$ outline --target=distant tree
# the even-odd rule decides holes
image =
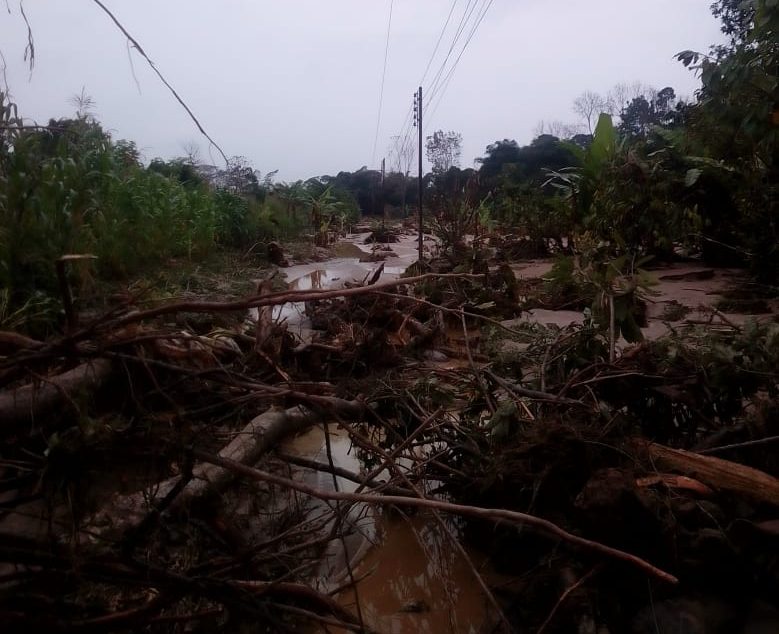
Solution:
[[[630,101],[627,106],[623,109],[620,116],[621,120],[619,127],[620,132],[624,135],[632,138],[641,137],[645,137],[654,119],[652,105],[644,96],[639,96]]]
[[[583,149],[585,149],[589,147],[593,140],[593,135],[589,134],[576,134],[570,138],[570,142]]]
[[[528,183],[540,184],[547,179],[546,170],[559,170],[576,164],[577,160],[567,144],[562,142],[556,136],[545,134],[536,138],[528,145],[520,148],[517,164],[518,170],[515,174]]]
[[[648,98],[643,95],[634,98],[622,111],[620,115],[621,120],[619,129],[622,134],[631,138],[645,138],[653,126],[662,126],[667,127],[672,126],[683,118],[684,104],[677,101],[675,92],[672,87],[665,87]]]
[[[570,139],[581,132],[582,126],[575,124],[565,123],[559,120],[547,121],[541,120],[537,125],[534,131],[535,138],[546,134],[551,135],[560,139]]]
[[[519,161],[520,153],[520,148],[516,141],[512,139],[503,139],[487,146],[485,152],[486,156],[475,159],[481,166],[479,171],[485,183],[499,175],[503,169],[504,165],[516,163]]]
[[[350,192],[356,201],[361,213],[367,215],[381,214],[382,210],[380,205],[381,197],[381,173],[376,170],[370,170],[365,166],[354,172],[343,171],[334,176],[323,176],[320,180],[325,183]]]
[[[412,164],[415,155],[415,151],[412,137],[407,137],[395,136],[390,149],[390,153],[392,170],[400,177],[401,181],[397,186],[400,192],[399,199],[397,203],[405,217],[406,214],[407,188],[407,180]],[[393,204],[390,199],[385,190],[385,202]],[[385,180],[385,189],[387,184]]]
[[[593,134],[594,125],[597,121],[600,114],[604,112],[609,112],[610,106],[608,99],[593,91],[586,91],[574,100],[573,108],[574,112],[580,116],[586,126],[589,133]]]
[[[617,117],[634,99],[643,96],[650,102],[653,98],[657,91],[651,86],[637,81],[632,83],[620,82],[614,85],[608,92],[606,96],[607,108],[605,111],[613,117]]]
[[[118,163],[125,168],[136,167],[140,166],[140,153],[134,141],[118,140],[113,144],[113,153]]]
[[[170,161],[165,161],[160,158],[155,158],[150,163],[148,167],[149,171],[158,173],[176,180],[188,188],[197,188],[205,184],[206,180],[198,170],[197,166],[189,162],[184,158],[175,159]]]
[[[406,175],[410,172],[415,154],[415,149],[411,137],[405,139],[400,136],[393,136],[389,150],[391,170]]]
[[[239,194],[252,195],[259,199],[263,198],[263,193],[256,172],[247,158],[242,156],[232,156],[228,161],[227,167],[223,175],[223,179],[224,185],[229,192]]]
[[[431,163],[433,175],[443,174],[453,167],[459,167],[461,154],[462,138],[461,134],[452,131],[446,132],[442,130],[436,130],[433,135],[426,138],[426,149],[428,161]]]
[[[184,161],[191,165],[197,165],[201,164],[200,147],[198,143],[194,141],[190,141],[181,145],[184,152],[182,159]]]

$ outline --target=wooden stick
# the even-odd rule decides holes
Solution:
[[[742,495],[748,498],[775,506],[779,506],[779,479],[759,470],[735,462],[678,449],[674,449],[663,445],[636,439],[635,445],[646,450],[650,457],[664,467],[679,471],[696,479],[716,490],[723,490]]]
[[[135,322],[141,321],[162,315],[183,312],[204,313],[241,311],[256,307],[357,296],[405,285],[413,285],[432,279],[448,278],[461,279],[482,279],[484,275],[462,274],[424,274],[418,276],[387,281],[368,286],[339,289],[293,291],[284,291],[262,296],[255,296],[232,302],[194,301],[173,302],[142,311],[132,312],[121,317],[109,325],[116,327]]]
[[[580,587],[602,567],[602,563],[594,567],[577,581],[565,590],[544,622],[538,630],[536,634],[542,634],[550,624],[560,607],[566,600],[569,595]]]

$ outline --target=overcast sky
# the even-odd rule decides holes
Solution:
[[[378,166],[406,119],[414,93],[452,7],[453,0],[394,0],[381,121],[376,153],[373,149],[391,0],[104,0],[186,101],[208,131],[228,155],[244,155],[262,172],[279,169],[278,181]],[[671,84],[679,95],[692,95],[699,82],[672,57],[682,49],[704,50],[722,39],[707,0],[494,0],[460,59],[446,91],[439,93],[427,112],[426,133],[441,128],[462,133],[464,168],[496,139],[510,138],[529,143],[539,120],[576,121],[572,101],[585,90],[605,92],[615,83],[641,81],[658,88]],[[27,31],[16,0],[8,0],[10,14],[0,10],[0,49],[8,62],[7,79],[21,114],[39,122],[74,113],[71,97],[83,88],[96,101],[95,114],[115,136],[136,141],[145,159],[180,156],[188,143],[199,143],[204,161],[218,163],[188,117],[136,53],[130,58],[125,38],[92,0],[26,0],[24,7],[35,37],[35,67],[31,76],[23,60]],[[475,9],[441,76],[445,76],[461,49],[484,0],[456,0],[448,26],[422,88],[429,89],[469,4]]]

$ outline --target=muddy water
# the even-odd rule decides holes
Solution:
[[[491,614],[471,568],[454,547],[448,532],[429,515],[421,513],[407,517],[395,512],[382,512],[358,506],[350,514],[356,534],[348,538],[346,548],[354,578],[358,580],[356,594],[352,587],[335,596],[342,605],[356,614],[357,600],[365,623],[376,632],[398,634],[451,632],[466,634],[479,634],[491,619]],[[343,586],[348,580],[342,543],[335,540],[324,557],[320,573],[320,589],[327,591]],[[285,451],[327,463],[329,461],[322,428],[315,428],[287,442]],[[331,454],[334,465],[359,473],[362,466],[352,449],[347,435],[335,425],[330,425]],[[335,485],[331,474],[303,470],[300,475],[307,483],[320,489],[333,490]],[[491,574],[482,564],[485,558],[478,553],[469,552],[481,574]],[[355,491],[357,484],[337,477],[338,490]],[[447,524],[449,530],[456,535],[458,526]],[[317,514],[321,505],[313,505],[311,515]]]
[[[696,264],[673,264],[650,272],[655,282],[645,294],[647,302],[647,326],[641,329],[645,339],[658,339],[683,324],[704,322],[723,323],[719,316],[712,317],[711,309],[722,297],[723,292],[738,285],[743,277],[743,271],[731,269],[706,269]],[[525,321],[530,321],[562,327],[575,323],[583,323],[585,317],[581,311],[532,309],[519,319],[503,322],[510,326]],[[511,265],[518,278],[539,278],[550,274],[553,263],[548,259],[531,261]],[[774,314],[754,315],[727,313],[728,322],[740,325],[751,319],[762,321],[773,319]],[[668,320],[665,315],[666,308],[674,305],[686,307],[689,311],[678,319]],[[703,271],[712,271],[712,276],[706,279],[693,279]]]
[[[378,262],[360,262],[360,257],[335,258],[321,263],[295,265],[283,270],[291,290],[329,289],[342,288],[346,282],[361,282],[374,272],[382,263]],[[380,280],[397,279],[408,267],[417,260],[417,234],[404,234],[399,237],[399,241],[389,245],[395,255],[386,259]],[[310,335],[310,325],[305,315],[303,303],[291,303],[274,309],[274,319],[286,321],[288,328],[293,332],[304,338]],[[358,233],[348,236],[347,241],[358,248],[365,255],[370,255],[373,246],[363,244],[369,233]]]
[[[378,632],[396,634],[449,632],[475,634],[486,630],[494,618],[470,566],[454,547],[448,534],[428,514],[401,517],[397,512],[381,512],[356,506],[351,515],[357,532],[344,544],[334,542],[320,570],[321,586],[327,592],[346,582],[345,559],[352,563],[354,577],[359,580],[356,588],[343,591],[335,598],[355,614],[357,601],[366,624]],[[660,282],[654,289],[657,294],[650,298],[649,324],[643,333],[651,339],[660,336],[670,329],[662,315],[667,304],[682,304],[692,309],[686,319],[698,320],[707,315],[698,306],[713,306],[722,290],[734,284],[734,271],[718,271],[711,280],[661,279],[668,274],[678,275],[694,272],[695,266],[679,265],[655,273]],[[338,288],[348,281],[361,281],[376,269],[379,263],[361,263],[358,258],[337,258],[324,263],[295,266],[285,270],[292,289]],[[416,236],[405,236],[391,248],[399,255],[385,263],[382,279],[397,277],[416,259]],[[328,461],[323,430],[317,429],[290,441],[287,450],[324,462]],[[362,466],[352,451],[347,435],[330,426],[332,459],[337,466],[359,473]],[[534,310],[521,319],[563,325],[583,320],[580,312]],[[355,483],[338,478],[336,486],[330,473],[306,472],[303,477],[318,488],[354,491]],[[305,330],[308,326],[303,305],[287,305],[278,310],[277,317],[286,319],[291,329]],[[552,262],[539,260],[513,266],[518,277],[542,277],[549,272]],[[496,580],[494,573],[482,566],[484,558],[476,552],[468,552],[478,569],[489,580]],[[370,247],[362,244],[365,234],[352,236],[349,240],[368,254]],[[741,323],[747,316],[728,316]]]
[[[355,612],[358,599],[363,617],[367,624],[377,631],[398,634],[419,632],[432,634],[446,632],[476,634],[483,631],[491,618],[489,608],[470,567],[454,548],[449,537],[432,517],[423,514],[409,517],[382,516],[379,525],[379,544],[368,551],[354,571],[354,575],[359,581],[356,594],[352,589],[342,592],[337,598],[342,605]],[[478,562],[482,557],[470,552],[471,557]]]

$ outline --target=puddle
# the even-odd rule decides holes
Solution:
[[[476,634],[483,631],[486,623],[490,620],[490,612],[486,600],[469,566],[454,548],[450,539],[432,517],[422,514],[404,518],[384,514],[381,520],[379,535],[380,545],[369,550],[354,571],[354,576],[358,579],[357,596],[351,588],[336,597],[340,604],[356,614],[355,603],[358,595],[363,617],[367,625],[377,631],[398,634],[453,632],[465,634]]]
[[[304,291],[342,288],[346,282],[360,283],[380,266],[381,262],[360,262],[360,257],[332,258],[326,262],[295,265],[284,269],[289,289]],[[417,234],[404,234],[399,237],[399,241],[390,245],[397,256],[385,263],[380,280],[390,280],[399,278],[411,264],[417,260]],[[305,305],[301,301],[275,307],[272,314],[275,321],[286,321],[289,330],[304,339],[310,336],[310,323],[305,314]],[[365,245],[364,240],[370,233],[351,234],[343,243],[351,246],[366,255],[371,253],[371,245]],[[256,321],[257,309],[252,309],[249,313],[249,318]]]
[[[397,634],[452,632],[466,634],[478,634],[490,618],[490,612],[484,596],[469,566],[452,545],[450,536],[429,514],[419,513],[406,518],[395,512],[377,512],[363,505],[354,507],[351,516],[358,534],[348,538],[346,549],[353,567],[353,575],[358,580],[357,595],[351,587],[335,597],[339,603],[356,614],[355,596],[359,597],[361,611],[366,624],[377,632]],[[335,540],[326,554],[320,573],[320,590],[328,591],[343,585],[348,579],[344,564],[343,543]],[[285,443],[285,451],[326,463],[328,459],[322,428],[315,428]],[[361,466],[346,433],[335,425],[330,425],[332,458],[335,465],[359,474]],[[333,490],[334,484],[332,474],[301,469],[300,477],[307,483],[320,489]],[[357,483],[337,477],[338,490],[351,492],[357,488]],[[484,557],[470,553],[479,567]],[[315,514],[323,505],[314,502],[311,512]],[[452,523],[449,528],[456,533],[456,527]]]
[[[715,306],[722,297],[722,293],[738,284],[743,272],[735,269],[705,269],[712,273],[704,279],[694,279],[701,270],[701,265],[685,264],[674,264],[651,270],[650,274],[655,281],[647,295],[647,326],[641,329],[644,337],[649,340],[657,339],[686,323],[705,323],[712,319],[712,312],[706,308]],[[583,323],[584,315],[581,311],[533,309],[523,314],[520,318],[502,322],[509,327],[528,321],[561,327]],[[551,270],[552,262],[548,260],[534,260],[526,263],[511,265],[517,277],[541,277]],[[729,322],[742,326],[749,320],[768,321],[774,318],[774,314],[751,315],[727,312],[726,317]],[[666,320],[664,314],[668,305],[678,305],[687,309],[679,319]],[[719,316],[713,316],[713,324],[723,323]]]
[[[329,284],[337,280],[336,276],[331,278],[331,274],[326,270],[317,269],[292,281],[288,284],[289,290],[306,290],[327,288]]]

